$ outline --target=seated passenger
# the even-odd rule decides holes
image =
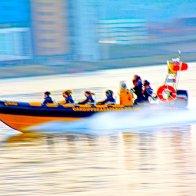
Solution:
[[[54,103],[51,97],[50,96],[51,93],[47,91],[44,93],[44,100],[42,104],[45,105],[49,103]]]
[[[72,91],[70,90],[65,90],[67,91],[63,92],[63,94],[62,94],[65,99],[59,103],[62,104],[70,104],[68,103],[73,104],[74,102],[74,101],[71,94],[72,94]]]
[[[149,97],[152,97],[153,95],[153,90],[150,85],[150,82],[146,80],[144,80],[143,85],[144,86],[143,93],[144,97],[144,101],[149,101]]]
[[[120,87],[120,104],[123,105],[127,105],[132,106],[134,102],[134,98],[133,93],[131,93],[129,89],[127,89],[126,83],[123,82]]]
[[[112,90],[108,90],[104,93],[106,93],[106,99],[97,103],[98,105],[111,104],[115,104],[116,102],[116,101],[113,97],[113,91]]]
[[[94,98],[93,100],[93,95],[95,95],[93,92],[89,91],[85,91],[84,96],[85,94],[86,99],[83,101],[77,103],[80,104],[94,104],[95,102]]]
[[[144,100],[143,90],[142,85],[143,87],[141,77],[137,75],[134,75],[133,82],[134,87],[131,89],[136,95],[137,97],[134,102],[135,106],[136,105],[139,103],[143,102]]]

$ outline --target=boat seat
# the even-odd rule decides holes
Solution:
[[[84,105],[83,104],[79,104],[77,105],[81,108],[91,108],[92,106],[92,104],[88,104]]]
[[[117,104],[108,104],[109,107],[118,108],[123,108],[124,106],[125,105]]]
[[[66,108],[71,108],[76,106],[73,104],[59,104],[62,106]]]
[[[38,102],[29,102],[29,105],[32,106],[42,106],[42,103]]]
[[[96,108],[108,108],[107,105],[103,104],[105,105],[96,105]]]
[[[7,101],[6,103],[5,101],[5,105],[10,106],[17,106],[19,104],[16,102]]]
[[[58,107],[58,104],[54,103],[47,103],[46,106],[49,107]]]

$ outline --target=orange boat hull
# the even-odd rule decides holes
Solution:
[[[31,116],[20,115],[12,114],[0,114],[0,120],[7,125],[12,128],[16,130],[24,133],[32,130],[29,129],[33,126],[40,125],[47,122],[58,121],[68,122],[73,121],[80,120],[81,118],[63,117],[49,117]]]

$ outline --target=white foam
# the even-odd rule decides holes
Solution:
[[[65,133],[72,132],[70,133],[91,134],[110,134],[118,132],[128,131],[151,128],[152,127],[157,127],[161,126],[163,127],[167,125],[180,125],[188,123],[196,123],[196,107],[193,107],[186,110],[171,110],[163,109],[159,110],[157,109],[153,110],[146,108],[139,111],[131,111],[113,112],[99,113],[87,119],[79,121],[73,122],[64,122],[56,121],[48,123],[43,124],[38,126],[32,127],[31,130],[40,132],[45,133]]]

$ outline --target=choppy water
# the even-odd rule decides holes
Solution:
[[[106,113],[93,117],[87,121],[78,122],[69,124],[60,124],[56,122],[41,127],[44,134],[39,136],[37,135],[28,137],[18,136],[16,132],[0,123],[0,195],[74,195],[95,196],[102,195],[106,196],[129,195],[147,195],[151,196],[159,194],[176,196],[187,195],[196,195],[196,108],[194,102],[196,95],[196,79],[195,75],[196,71],[195,64],[192,64],[189,71],[181,76],[181,80],[180,87],[189,90],[190,98],[189,110],[186,111],[174,112],[149,113],[146,111],[134,115],[129,113]],[[140,74],[144,79],[148,79],[152,81],[152,86],[156,89],[159,84],[164,80],[164,76],[165,67],[150,67],[145,68],[117,70],[86,74],[79,74],[68,76],[4,80],[0,82],[1,99],[25,101],[38,101],[42,100],[42,92],[46,90],[52,91],[53,97],[57,100],[61,99],[60,93],[66,88],[72,88],[76,99],[80,100],[82,91],[88,89],[95,91],[97,100],[103,98],[104,90],[110,88],[115,91],[118,87],[120,79],[129,81],[131,76],[136,73]]]

